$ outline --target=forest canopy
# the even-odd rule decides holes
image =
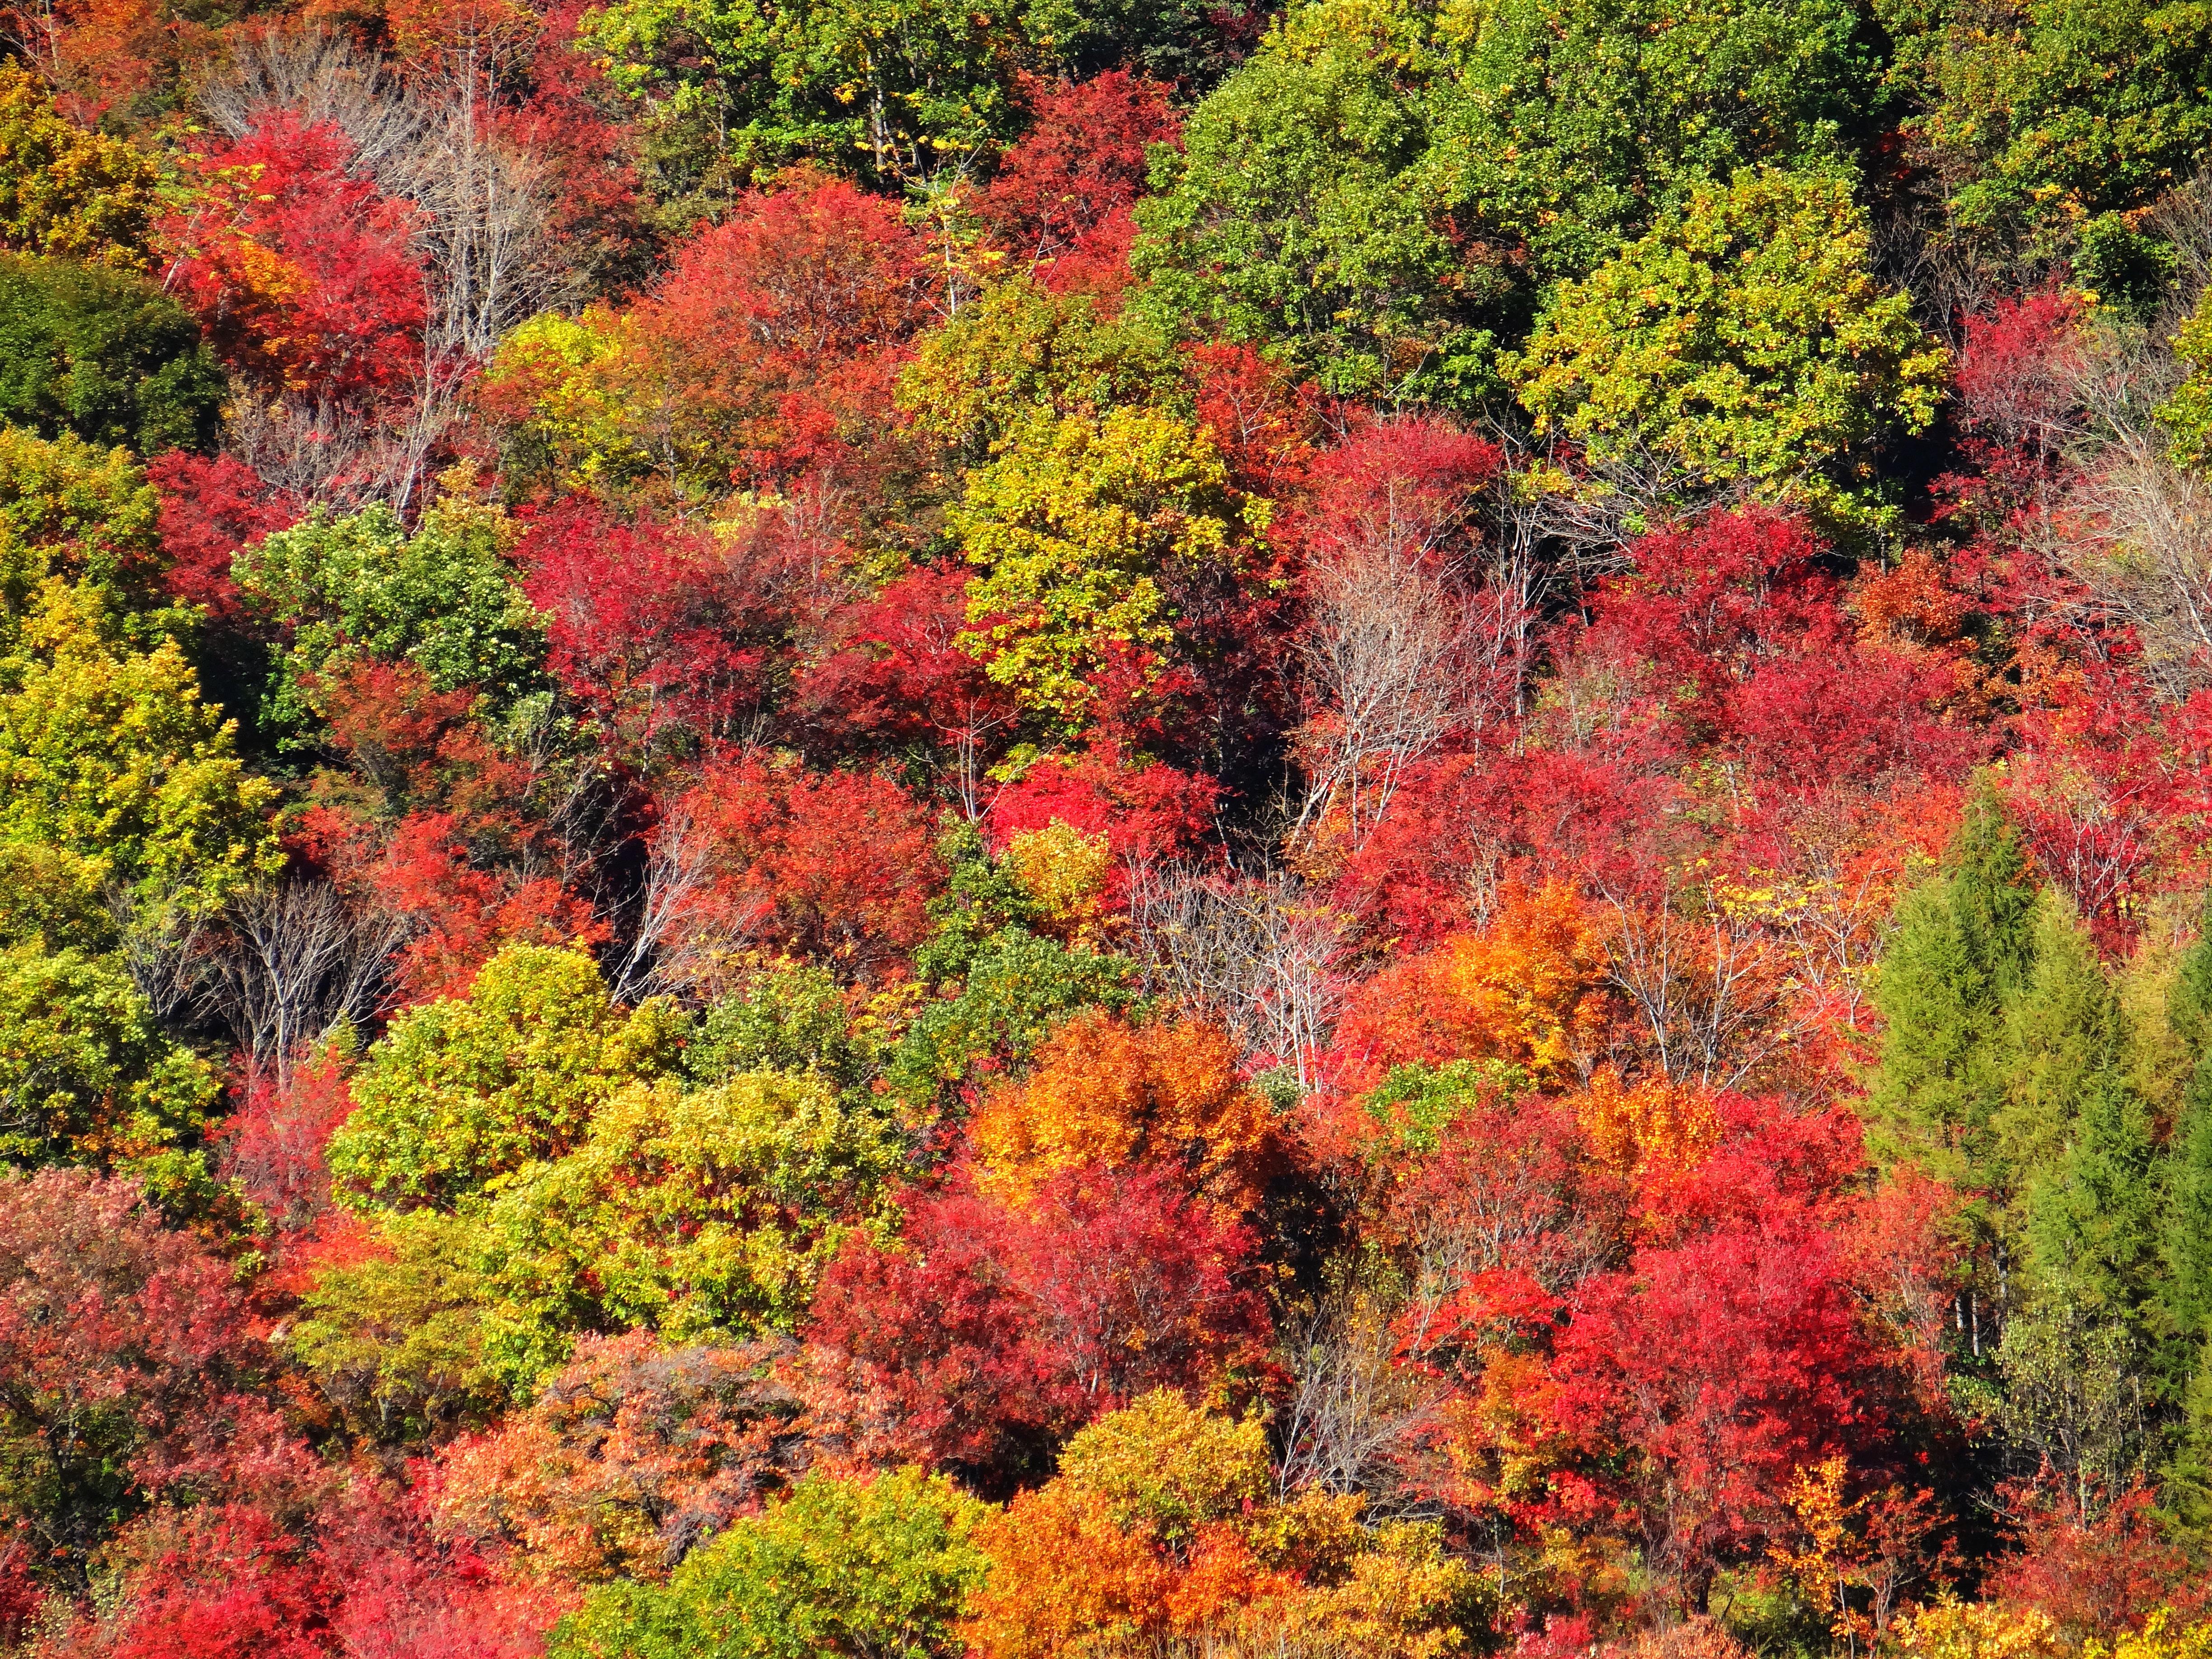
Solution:
[[[0,1659],[2206,1659],[2212,1622],[2212,10],[2129,0],[0,0]]]

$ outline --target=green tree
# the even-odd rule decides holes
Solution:
[[[2191,1062],[2172,1134],[2163,1245],[2169,1280],[2168,1304],[2173,1328],[2193,1345],[2212,1337],[2212,927],[2201,926],[2198,938],[2183,957],[2170,994],[2169,1018]],[[2212,922],[2212,900],[2208,900],[2204,921]]]
[[[2064,896],[2047,888],[2039,896],[2033,916],[2029,973],[2007,1005],[2002,1057],[2007,1099],[1991,1116],[1994,1159],[2006,1182],[2016,1189],[2057,1166],[2072,1139],[2075,1120],[2091,1097],[2111,1081],[2134,1095],[2125,1079],[2125,1038],[2118,1002],[2094,946]]]
[[[2170,994],[2168,1018],[2191,1065],[2169,1144],[2160,1243],[2165,1275],[2162,1334],[2169,1352],[2164,1370],[2181,1387],[2174,1452],[2165,1472],[2165,1501],[2193,1525],[2212,1524],[2212,898],[2208,898],[2197,939],[2182,957]]]
[[[1170,591],[1203,569],[1234,564],[1267,519],[1267,502],[1236,495],[1212,434],[1161,412],[1116,407],[1101,416],[1039,414],[1013,430],[994,461],[969,473],[964,497],[948,515],[949,526],[984,574],[969,589],[968,619],[977,626],[957,640],[1023,707],[1058,732],[1079,731],[1096,703],[1099,684],[1116,667],[1152,674],[1176,637]]]
[[[1505,361],[1505,372],[1540,431],[1573,440],[1597,465],[1657,472],[1659,503],[1688,506],[1737,486],[1768,499],[1800,501],[1838,531],[1856,530],[1890,517],[1874,459],[1887,431],[1920,432],[1933,421],[1948,385],[1948,356],[1912,322],[1909,296],[1885,289],[1869,272],[1869,224],[1845,182],[1832,177],[1764,169],[1741,171],[1728,186],[1707,187],[1586,278],[1561,287],[1522,353]]]
[[[872,1076],[878,1057],[862,1034],[854,1032],[844,993],[832,974],[821,965],[784,959],[774,963],[705,1012],[684,1054],[685,1075],[696,1085],[712,1085],[740,1071],[809,1072],[825,1078],[842,1089],[860,1085]]]
[[[477,1263],[477,1232],[466,1219],[427,1210],[380,1218],[364,1252],[325,1267],[301,1299],[301,1314],[286,1335],[286,1345],[356,1434],[384,1443],[410,1443],[490,1419],[510,1398],[489,1356],[487,1308]]]
[[[1993,1121],[2007,1102],[2004,1008],[2027,981],[2033,963],[2034,890],[2020,838],[1993,789],[1984,784],[1970,798],[1966,819],[1947,853],[1944,869],[1913,890],[1899,905],[1895,932],[1881,962],[1874,997],[1885,1022],[1881,1061],[1869,1102],[1869,1141],[1884,1162],[1912,1160],[1968,1190],[1991,1191],[2000,1183]]]
[[[2160,274],[2132,216],[2185,179],[2212,142],[2212,13],[2154,0],[2001,0],[1996,6],[1952,0],[1882,0],[1875,11],[1897,43],[1892,80],[1915,106],[1908,129],[1933,155],[1936,173],[1949,191],[1948,234],[2002,272],[2018,262],[2069,258],[2081,278],[2115,296]]]
[[[234,576],[252,607],[281,627],[287,642],[265,702],[264,720],[275,729],[296,734],[311,728],[315,717],[311,681],[352,652],[416,663],[439,692],[477,687],[504,708],[540,687],[544,649],[543,620],[524,594],[504,555],[514,528],[501,513],[461,501],[431,508],[411,537],[393,513],[380,505],[337,520],[316,517],[243,550],[234,559]]]
[[[233,751],[234,726],[202,702],[197,678],[173,640],[144,653],[121,643],[106,604],[98,590],[53,578],[41,583],[10,650],[0,657],[0,841],[38,842],[90,860],[149,904],[204,909],[252,876],[273,869],[278,855],[268,817],[277,795],[272,786],[248,775]]]
[[[2033,1276],[2041,1285],[2064,1286],[2087,1314],[2142,1332],[2143,1313],[2163,1287],[2160,1267],[2160,1198],[2158,1149],[2154,1126],[2142,1101],[2116,1066],[2106,1066],[2087,1079],[2073,1117],[2063,1152],[2054,1166],[2031,1180],[2025,1197],[2025,1231]]]
[[[46,439],[23,428],[0,425],[0,639],[10,638],[45,578],[59,574],[102,588],[127,630],[134,623],[121,614],[126,607],[150,609],[160,602],[151,589],[163,558],[158,533],[160,496],[125,449],[97,447],[69,433]]]
[[[1012,88],[1027,50],[1014,8],[925,0],[800,0],[758,5],[724,0],[617,0],[586,15],[582,38],[601,55],[616,85],[646,105],[647,171],[678,223],[794,161],[811,156],[882,184],[918,179],[1013,132],[1018,118]]]
[[[1500,0],[1421,9],[1393,0],[1319,0],[1293,8],[1245,64],[1191,114],[1183,157],[1160,156],[1133,260],[1153,283],[1150,303],[1171,324],[1196,319],[1206,331],[1279,343],[1332,390],[1473,406],[1498,389],[1492,351],[1522,335],[1543,289],[1581,276],[1705,190],[1758,164],[1852,174],[1859,147],[1882,131],[1881,38],[1849,0],[1724,0],[1691,9],[1653,0]]]
[[[1553,0],[1505,0],[1505,3],[1447,9],[1438,22],[1455,67],[1438,98],[1432,167],[1447,178],[1449,199],[1480,204],[1486,216],[1523,240],[1536,282],[1580,277],[1697,193],[1758,164],[1850,174],[1862,145],[1882,132],[1882,43],[1860,7],[1845,0],[1726,0],[1692,9],[1648,0],[1602,0],[1565,7]]]
[[[523,1166],[471,1213],[497,1362],[504,1373],[523,1382],[562,1363],[577,1333],[649,1328],[672,1341],[744,1339],[794,1328],[811,1304],[817,1277],[852,1224],[874,1217],[883,1186],[902,1164],[902,1145],[873,1104],[842,1102],[821,1077],[760,1071],[738,1074],[708,1090],[682,1093],[672,1081],[627,1087],[598,1107],[583,1141],[564,1158]]]
[[[907,1468],[858,1478],[816,1472],[798,1483],[787,1499],[763,1514],[741,1518],[683,1562],[666,1587],[617,1584],[598,1590],[555,1632],[550,1651],[554,1659],[950,1659],[965,1650],[953,1630],[966,1596],[983,1581],[987,1560],[970,1538],[988,1509],[940,1477]]]
[[[1115,318],[1101,317],[1096,299],[1083,294],[1055,295],[1023,274],[999,282],[927,337],[902,376],[897,397],[919,426],[972,462],[983,460],[1018,424],[1040,414],[1094,416],[1116,405],[1160,403],[1182,389],[1182,366],[1171,348],[1171,336],[1151,317],[1126,308]]]
[[[1152,180],[1156,199],[1140,204],[1133,267],[1152,284],[1145,303],[1172,327],[1192,326],[1239,340],[1287,343],[1301,366],[1332,392],[1388,398],[1432,389],[1465,403],[1487,389],[1494,340],[1486,320],[1514,286],[1491,246],[1456,237],[1444,179],[1421,168],[1431,143],[1427,88],[1438,64],[1418,13],[1372,0],[1328,0],[1293,9],[1244,65],[1191,113],[1181,155],[1159,154]]]
[[[85,260],[123,268],[143,269],[149,265],[148,234],[158,206],[159,173],[153,159],[124,142],[78,126],[61,116],[38,78],[19,63],[0,63],[0,250]]]
[[[21,1165],[72,1161],[111,1166],[160,1152],[198,1134],[221,1091],[211,1067],[161,1032],[147,1004],[116,960],[24,942],[0,949],[0,1158]]]
[[[1124,958],[1070,948],[1014,927],[996,935],[967,963],[958,996],[931,1003],[917,1016],[884,1067],[887,1087],[912,1111],[924,1115],[950,1102],[957,1088],[986,1063],[1005,1066],[1025,1057],[1060,1019],[1083,1007],[1127,1008],[1135,999],[1130,986],[1136,966]]]
[[[176,301],[137,274],[64,260],[0,254],[0,420],[27,426],[48,437],[66,432],[101,446],[130,444],[146,455],[173,448],[204,448],[215,438],[228,386],[193,318]]]
[[[342,1198],[357,1207],[452,1207],[495,1176],[565,1152],[581,1143],[598,1109],[626,1084],[667,1074],[677,1064],[684,1024],[669,1004],[653,1000],[632,1012],[613,1005],[595,963],[578,951],[520,945],[505,948],[482,969],[467,996],[415,1008],[395,1020],[351,1081],[356,1109],[330,1143],[327,1159]]]

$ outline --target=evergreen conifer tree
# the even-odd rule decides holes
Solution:
[[[1984,781],[1970,800],[1965,822],[1947,853],[1945,869],[1910,893],[1899,908],[1897,928],[1881,966],[1875,998],[1887,1024],[1880,1066],[1869,1109],[1871,1150],[1883,1162],[1912,1160],[1966,1190],[1988,1190],[1996,1176],[1992,1124],[2007,1103],[2004,1006],[2027,980],[2032,960],[2034,892],[2021,841],[1994,789]]]

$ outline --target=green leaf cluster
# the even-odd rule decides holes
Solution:
[[[331,1141],[326,1158],[342,1199],[358,1208],[428,1206],[450,1210],[495,1179],[534,1162],[559,1157],[582,1143],[599,1109],[625,1085],[668,1074],[678,1066],[685,1023],[669,1003],[655,1000],[632,1012],[614,1005],[595,963],[578,951],[518,945],[503,949],[481,969],[466,997],[434,1001],[402,1014],[371,1049],[350,1083],[356,1109]]]
[[[241,884],[274,868],[278,855],[270,820],[277,794],[272,785],[249,775],[233,750],[235,725],[203,701],[197,678],[173,639],[141,651],[120,638],[116,618],[100,590],[57,577],[41,582],[0,662],[0,842],[40,844],[77,855],[151,905],[206,910]]]
[[[40,81],[20,62],[0,63],[0,250],[82,260],[128,269],[144,269],[150,262],[147,238],[159,204],[159,173],[152,158],[124,141],[76,125],[60,115]]]
[[[282,629],[286,643],[264,701],[263,722],[295,743],[317,723],[313,681],[357,651],[384,660],[407,659],[422,669],[434,691],[477,688],[503,709],[538,690],[543,682],[544,621],[523,593],[505,555],[515,527],[498,511],[452,501],[429,510],[411,536],[392,510],[378,505],[339,520],[317,516],[239,551],[232,572],[250,605]]]
[[[663,199],[696,211],[796,161],[812,157],[883,184],[919,179],[1011,134],[1018,121],[1014,77],[1031,54],[1016,8],[928,0],[793,0],[768,3],[727,0],[619,0],[586,14],[580,32],[619,88],[650,105],[647,163]]]
[[[949,1659],[964,1650],[953,1629],[968,1594],[983,1582],[988,1560],[971,1537],[988,1509],[940,1477],[908,1468],[860,1478],[816,1472],[796,1484],[788,1498],[762,1515],[741,1518],[684,1561],[666,1587],[619,1583],[594,1591],[581,1609],[556,1629],[549,1652],[556,1659]]]
[[[1540,433],[1555,432],[1582,447],[1593,461],[1634,467],[1649,458],[1662,464],[1682,506],[1740,485],[1767,499],[1799,500],[1836,530],[1849,532],[1893,517],[1874,463],[1885,433],[1926,429],[1947,392],[1949,356],[1912,320],[1910,296],[1885,289],[1869,272],[1869,223],[1842,179],[1761,168],[1740,172],[1726,187],[1707,187],[1584,279],[1562,286],[1522,354],[1505,359],[1505,371]]]
[[[204,449],[216,435],[228,385],[191,313],[149,280],[128,270],[28,255],[0,254],[0,418],[51,437],[66,432],[100,446],[130,445],[146,456],[173,448]]]
[[[969,588],[968,617],[974,628],[957,639],[1024,708],[1056,730],[1079,730],[1097,701],[1098,683],[1114,665],[1157,658],[1176,637],[1169,592],[1179,576],[1235,561],[1244,541],[1267,524],[1267,503],[1232,491],[1225,463],[1210,432],[1152,410],[1116,406],[1102,414],[1038,412],[1007,434],[994,460],[969,472],[963,497],[948,514],[948,526],[983,575]]]

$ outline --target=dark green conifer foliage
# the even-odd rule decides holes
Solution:
[[[2005,1005],[2027,981],[2032,957],[2034,893],[2019,837],[1995,792],[1985,784],[1974,795],[1942,873],[1918,886],[1900,906],[1897,929],[1882,963],[1875,999],[1887,1024],[1881,1064],[1869,1104],[1870,1141],[1875,1156],[1883,1162],[1914,1161],[1967,1190],[1990,1190],[1997,1179],[1992,1123],[2006,1104]]]
[[[2033,911],[2032,966],[2017,994],[2008,1000],[2002,1058],[2006,1098],[1991,1120],[1990,1155],[1996,1186],[2019,1194],[2052,1172],[2068,1158],[2076,1120],[2088,1107],[2092,1095],[2112,1086],[2125,1091],[2149,1126],[2141,1099],[2125,1080],[2124,1030],[2120,1006],[2092,944],[2065,897],[2046,890]]]
[[[2212,1325],[2212,1064],[2207,1064],[2208,1041],[2212,1041],[2212,927],[2207,927],[2183,959],[2169,1003],[2169,1017],[2194,1061],[2172,1138],[2163,1244],[2170,1279],[2166,1304],[2176,1332],[2193,1345],[2201,1344]],[[2212,922],[2212,900],[2207,901],[2206,921]]]
[[[2142,1315],[2160,1287],[2160,1204],[2157,1148],[2153,1124],[2142,1102],[2117,1066],[2107,1065],[2087,1079],[2059,1159],[2030,1176],[2025,1207],[2029,1265],[2039,1292],[2066,1290],[2091,1317],[2141,1330]]]
[[[2163,1380],[2179,1395],[2172,1454],[2163,1473],[2162,1504],[2187,1525],[2212,1527],[2212,895],[2209,895],[2198,939],[2183,957],[2168,1002],[2168,1018],[2192,1064],[2167,1151],[2161,1245],[2166,1272],[2160,1329]]]

